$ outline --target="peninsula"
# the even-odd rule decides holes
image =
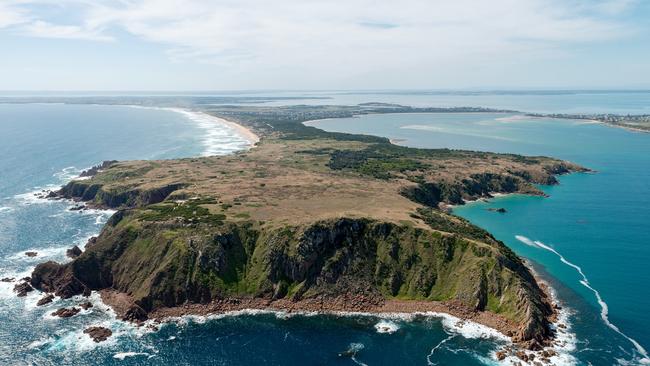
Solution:
[[[124,319],[135,321],[181,314],[202,314],[249,308],[295,311],[444,312],[491,326],[535,349],[552,338],[550,323],[555,313],[550,299],[521,258],[487,232],[445,211],[443,207],[500,193],[544,194],[535,184],[557,184],[556,175],[587,170],[572,163],[551,158],[440,149],[416,149],[394,145],[382,137],[327,132],[303,125],[304,121],[382,110],[394,106],[373,104],[350,107],[211,107],[203,111],[251,129],[261,138],[253,149],[228,156],[152,161],[107,162],[50,195],[55,198],[75,199],[90,206],[118,209],[97,238],[93,238],[77,258],[66,264],[47,262],[38,265],[31,276],[31,286],[65,298],[100,290],[105,301]]]

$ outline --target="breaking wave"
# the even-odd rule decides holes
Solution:
[[[576,271],[582,278],[579,282],[585,287],[594,293],[595,297],[601,308],[600,314],[602,319],[607,326],[632,343],[636,350],[643,358],[638,361],[643,364],[650,364],[650,358],[646,350],[635,340],[623,333],[617,326],[610,322],[608,315],[609,309],[607,304],[603,299],[600,293],[593,287],[591,285],[587,277],[581,267],[567,260],[566,258],[553,248],[540,241],[534,241],[522,235],[516,235],[515,238],[524,244],[546,250],[554,254],[565,264],[575,269]]]

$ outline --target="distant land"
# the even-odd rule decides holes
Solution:
[[[263,114],[265,103],[283,101],[318,100],[327,100],[332,98],[321,96],[256,96],[236,95],[230,96],[192,95],[182,93],[178,95],[134,95],[129,97],[105,95],[79,96],[52,95],[36,96],[0,96],[0,103],[55,103],[78,104],[135,105],[152,107],[197,108],[203,110],[226,110],[222,107],[230,105],[231,109],[236,109],[241,104],[259,105]],[[594,121],[641,132],[650,132],[650,114],[634,114],[588,113],[581,114],[565,113],[536,113],[507,109],[465,106],[453,107],[413,107],[390,103],[373,103],[361,103],[355,106],[341,106],[329,105],[317,106],[297,105],[284,107],[298,115],[305,112],[323,114],[323,118],[333,118],[350,117],[361,114],[384,113],[519,113],[531,117],[583,120]],[[544,95],[573,94],[579,91],[533,90],[531,91],[427,91],[390,91],[391,94],[407,94],[411,93],[437,95],[481,95],[485,94],[508,95]],[[595,90],[588,93],[647,93],[647,90],[619,91],[609,91]],[[381,94],[381,91],[373,91],[372,94]],[[354,92],[360,95],[364,92]]]

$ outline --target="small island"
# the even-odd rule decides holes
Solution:
[[[536,185],[557,184],[556,175],[588,170],[574,164],[552,158],[441,149],[418,149],[398,146],[381,137],[328,132],[302,124],[310,120],[399,107],[372,104],[354,107],[216,107],[206,112],[249,128],[261,138],[253,149],[228,156],[152,161],[107,162],[85,173],[84,179],[74,180],[49,196],[87,202],[87,206],[117,209],[98,237],[91,240],[82,253],[66,264],[51,262],[38,264],[30,279],[33,288],[67,298],[97,290],[122,318],[137,322],[187,314],[204,314],[251,308],[291,311],[442,312],[488,325],[533,349],[547,344],[552,335],[550,324],[555,314],[551,299],[520,257],[489,233],[448,212],[444,208],[499,193],[544,194]]]

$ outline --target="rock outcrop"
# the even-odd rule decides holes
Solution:
[[[82,253],[81,249],[77,246],[76,245],[71,248],[66,250],[66,256],[73,259],[77,257]]]
[[[98,326],[94,326],[88,328],[83,331],[84,333],[89,335],[93,340],[93,341],[98,343],[101,342],[105,341],[112,335],[112,331],[110,329],[103,327]]]
[[[57,316],[63,318],[68,318],[73,316],[79,313],[81,309],[74,307],[70,307],[72,308],[61,308],[57,310],[51,314],[53,316]]]
[[[32,291],[35,289],[27,282],[23,282],[14,286],[14,292],[16,292],[18,297],[24,297],[28,294],[27,293]]]

